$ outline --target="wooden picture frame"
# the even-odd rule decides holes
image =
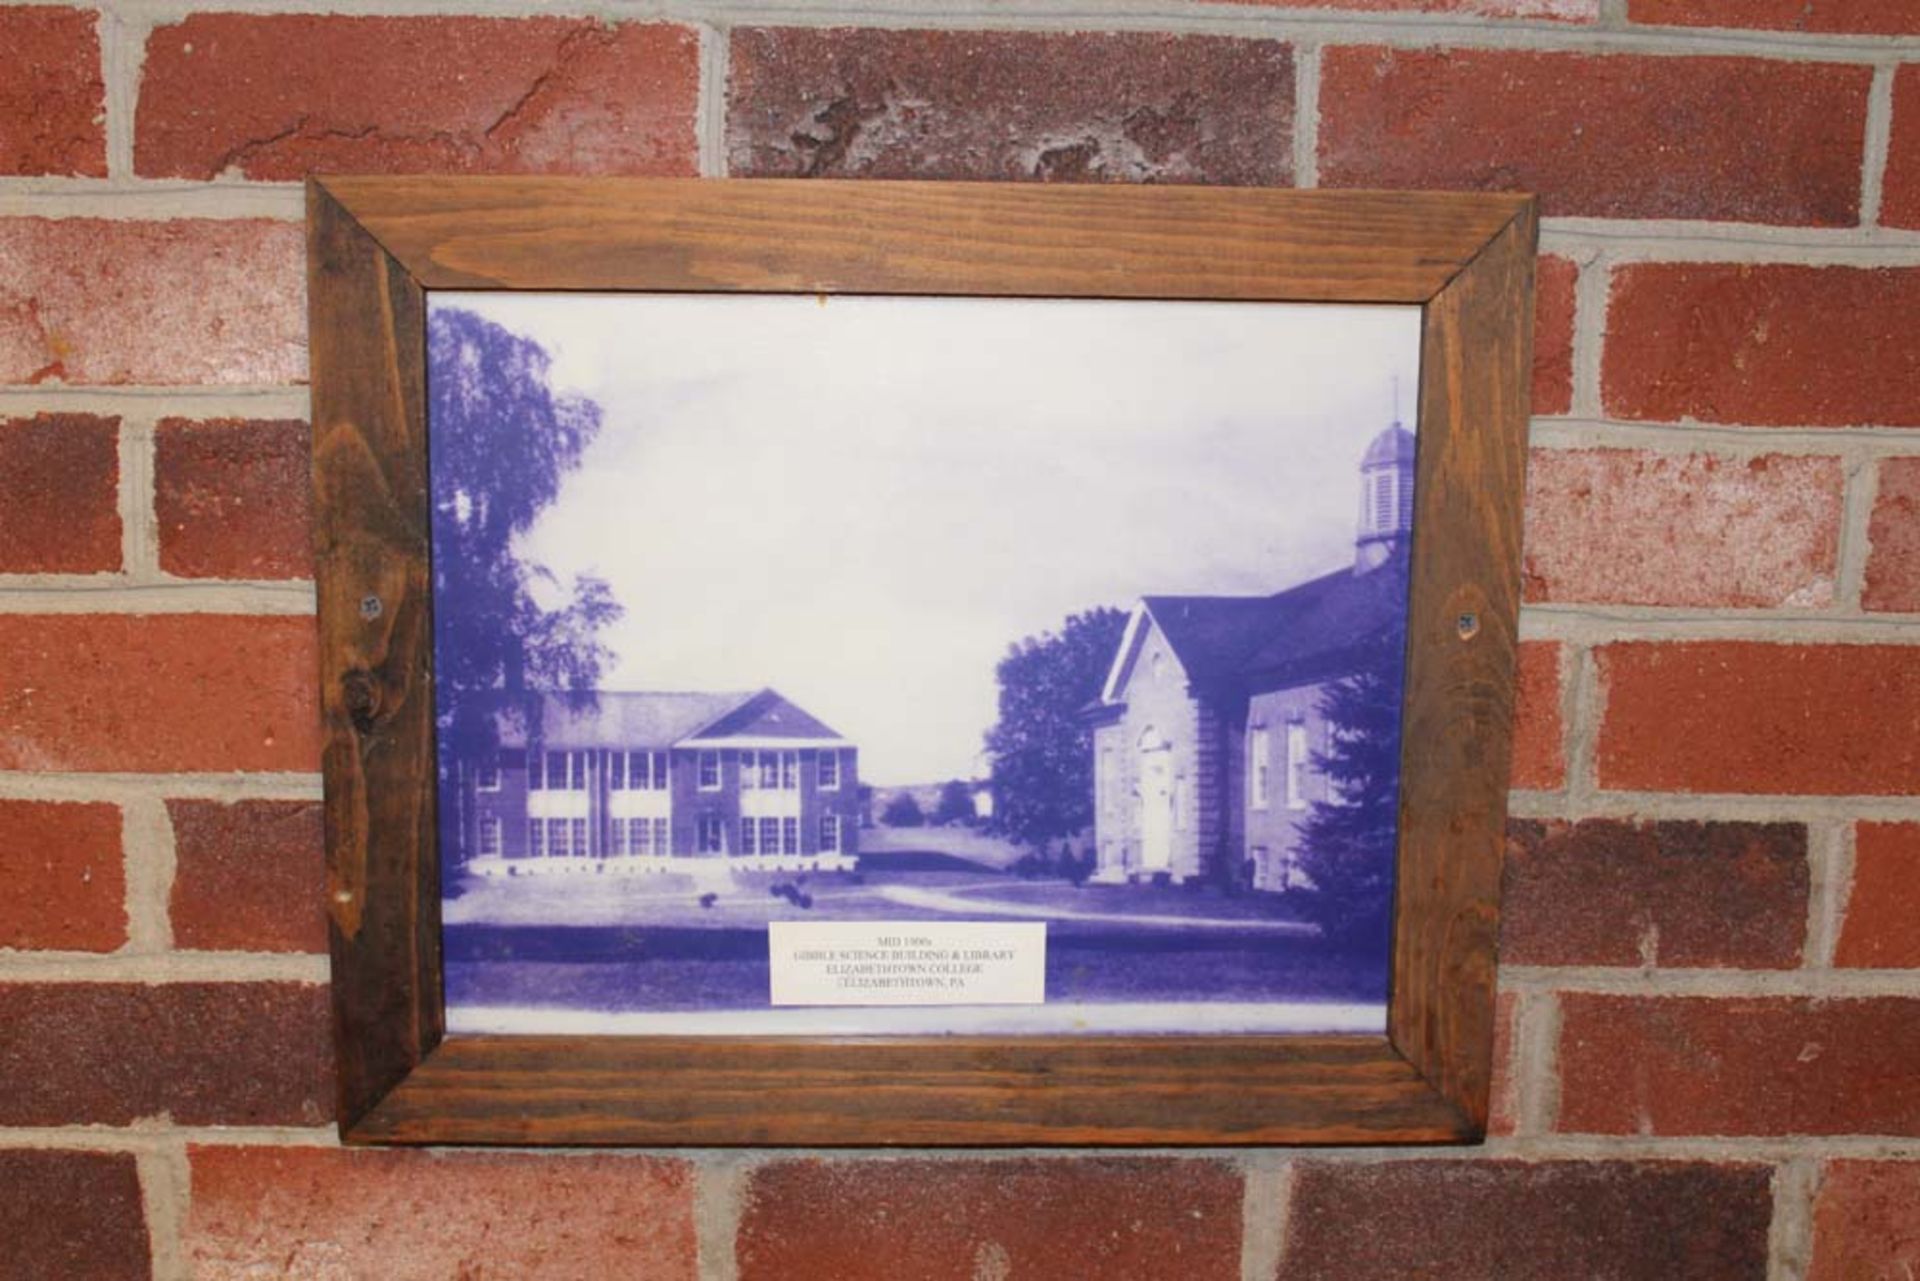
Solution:
[[[1484,1134],[1489,1104],[1499,883],[1512,715],[1537,216],[1531,196],[1089,186],[763,181],[329,177],[308,183],[313,434],[332,967],[340,1135],[350,1143],[712,1145],[1179,1145],[1472,1143]],[[780,1039],[444,1035],[436,829],[425,369],[426,291],[444,288],[894,294],[1390,303],[1423,308],[1416,515],[1410,602],[1397,903],[1387,1035]]]

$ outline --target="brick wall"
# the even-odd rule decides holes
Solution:
[[[0,1083],[0,1277],[606,1275],[727,1278],[1888,1277],[1920,1268],[1920,544],[1920,10],[1907,0],[1168,0],[781,7],[778,27],[733,0],[642,7],[671,18],[605,22],[606,5],[354,3],[352,16],[252,0],[205,11],[127,3],[0,8]],[[299,177],[310,169],[1029,178],[1535,189],[1544,207],[1518,759],[1515,765],[1496,1137],[1472,1151],[934,1155],[341,1152],[330,1135],[307,493]]]

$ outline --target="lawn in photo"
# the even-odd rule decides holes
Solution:
[[[1416,444],[1419,308],[1150,301],[433,292],[429,297],[428,368],[437,749],[446,1012],[452,1032],[732,1034],[1380,1032],[1385,1022]],[[851,939],[905,925],[1035,924],[1038,1001],[773,1004],[772,922],[835,923]]]

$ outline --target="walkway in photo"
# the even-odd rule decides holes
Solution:
[[[1061,907],[1011,903],[993,898],[987,891],[965,893],[885,884],[874,889],[877,895],[909,907],[952,915],[987,914],[1054,921],[1077,920],[1123,925],[1139,925],[1274,933],[1298,937],[1318,937],[1320,928],[1308,922],[1254,919],[1224,919],[1165,914],[1145,914],[1085,911]]]

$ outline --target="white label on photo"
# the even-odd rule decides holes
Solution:
[[[874,921],[810,922],[772,921],[769,925],[772,1006],[894,1006],[1043,1004],[1045,999],[1045,922],[896,922]]]

